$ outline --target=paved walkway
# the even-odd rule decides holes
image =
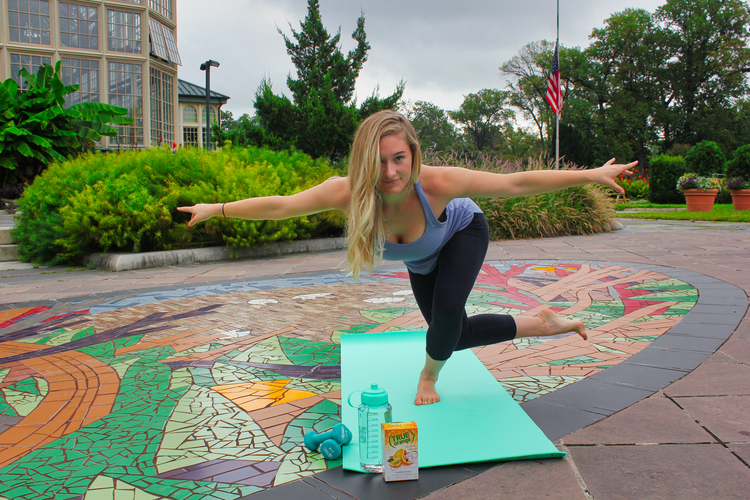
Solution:
[[[709,295],[712,288],[729,284],[745,293],[703,307],[703,331],[691,336],[693,341],[664,354],[707,357],[699,366],[657,392],[578,431],[550,436],[569,456],[563,460],[525,461],[423,470],[418,486],[413,483],[392,484],[385,490],[370,477],[334,469],[249,496],[261,500],[288,498],[370,498],[491,499],[502,498],[533,499],[546,498],[571,499],[747,499],[750,485],[750,320],[746,316],[750,286],[750,224],[639,221],[624,219],[625,230],[603,235],[495,242],[490,245],[487,261],[589,261],[593,263],[630,263],[637,266],[689,271],[715,279],[702,282],[699,293]],[[168,290],[215,283],[229,284],[274,277],[303,277],[346,268],[344,251],[238,262],[194,265],[116,273],[76,268],[31,268],[0,271],[0,307],[8,309],[54,303],[54,307],[34,317],[34,322],[70,311],[71,303],[78,307],[155,290]],[[743,318],[726,342],[716,341],[723,315]],[[642,389],[648,382],[632,383],[615,381],[611,384]],[[547,411],[532,417],[542,419],[559,413]],[[650,377],[650,368],[641,365],[643,377]],[[539,411],[539,407],[523,406],[529,412]],[[570,405],[560,405],[558,410],[572,410]],[[554,401],[541,409],[556,407]],[[22,321],[14,329],[26,326]]]

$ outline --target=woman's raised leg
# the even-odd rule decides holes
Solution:
[[[549,336],[567,333],[576,333],[586,340],[587,336],[583,323],[578,320],[568,320],[558,315],[550,309],[545,309],[540,312],[538,316],[528,316],[520,315],[514,317],[517,329],[516,338],[543,336]]]

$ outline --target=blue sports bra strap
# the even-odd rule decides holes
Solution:
[[[440,223],[437,219],[426,195],[424,192],[419,179],[415,184],[416,191],[424,212],[428,224],[435,225],[440,225]]]

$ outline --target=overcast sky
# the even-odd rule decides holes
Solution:
[[[463,95],[485,88],[504,88],[505,82],[500,78],[498,68],[513,56],[527,43],[544,39],[554,42],[556,30],[556,0],[320,0],[322,21],[332,36],[341,27],[341,45],[345,54],[356,46],[351,36],[361,11],[366,17],[365,29],[371,48],[357,83],[357,95],[360,102],[380,86],[380,96],[390,95],[400,80],[406,81],[404,99],[429,101],[444,109],[457,109],[463,100]],[[205,74],[198,67],[209,58],[219,61],[221,66],[211,70],[211,89],[232,97],[223,109],[232,112],[236,118],[245,113],[254,114],[253,101],[255,92],[264,76],[272,81],[275,92],[290,95],[286,85],[287,74],[295,71],[277,28],[291,38],[290,22],[296,31],[307,13],[307,0],[178,0],[177,5],[178,44],[183,66],[179,68],[179,78],[205,86]],[[587,47],[592,28],[601,27],[610,14],[630,8],[641,8],[653,12],[667,0],[560,0],[560,41],[563,46]]]

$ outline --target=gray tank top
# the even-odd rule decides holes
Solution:
[[[410,243],[400,244],[384,242],[383,260],[392,260],[403,261],[409,270],[417,274],[428,274],[435,268],[440,250],[454,234],[468,226],[476,213],[482,213],[481,209],[469,198],[457,198],[450,201],[446,208],[446,222],[440,222],[436,217],[422,188],[421,183],[417,180],[415,187],[426,218],[426,226],[424,234],[417,240]]]

